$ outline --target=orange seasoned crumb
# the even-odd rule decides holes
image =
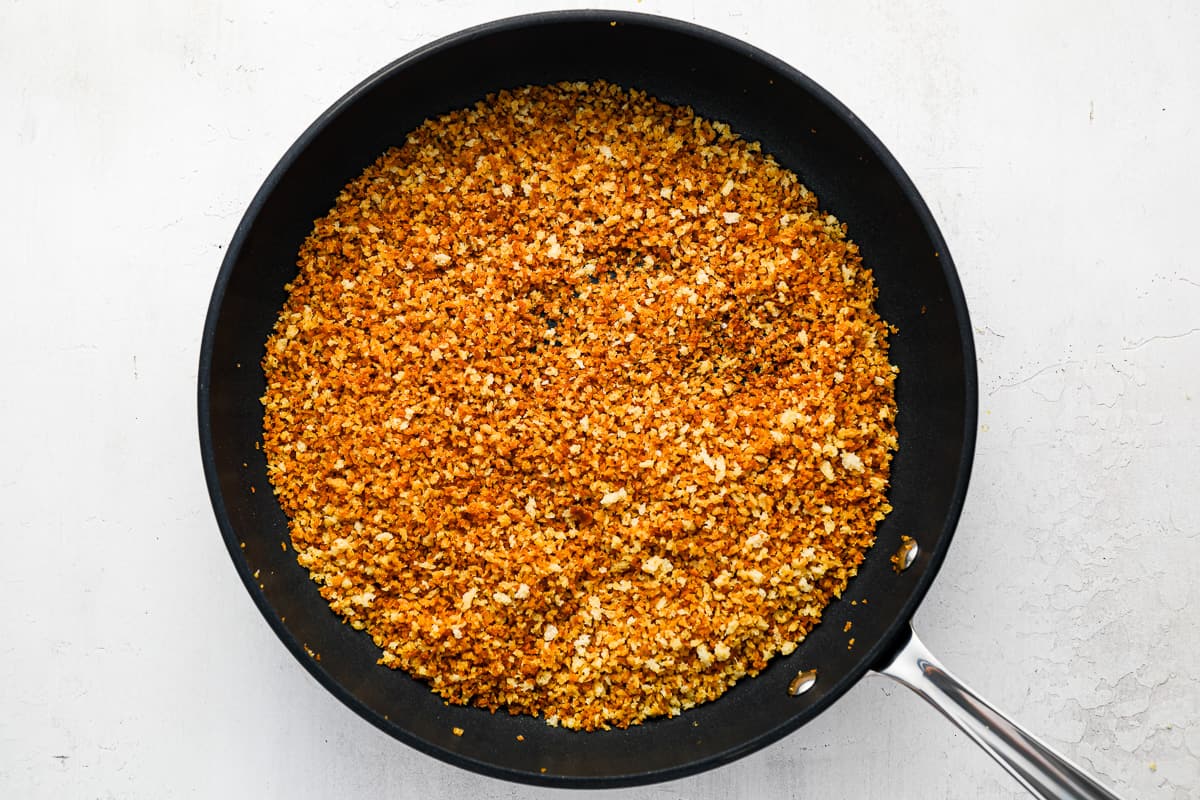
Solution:
[[[454,736],[461,737],[464,733],[464,729],[456,726],[452,728],[452,732]]]
[[[525,737],[522,735],[517,735],[516,737],[517,741],[524,741]]]
[[[374,639],[383,664],[421,677],[448,702],[541,716],[551,725],[587,730],[622,727],[703,704],[798,646],[855,574],[886,513],[889,466],[896,444],[893,366],[887,361],[889,327],[874,310],[877,287],[845,228],[790,171],[724,125],[604,82],[509,90],[424,123],[347,185],[301,247],[298,272],[265,351],[264,442],[271,482],[289,520],[293,548],[335,613]]]
[[[850,631],[852,627],[852,623],[851,621],[847,621],[844,626],[843,628],[843,632],[848,632]]]

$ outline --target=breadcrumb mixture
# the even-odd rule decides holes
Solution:
[[[609,83],[522,87],[423,124],[346,186],[299,251],[299,271],[267,347],[264,448],[297,555],[336,614],[373,637],[384,664],[420,677],[449,702],[544,716],[548,723],[580,729],[623,727],[711,700],[801,642],[861,563],[877,523],[890,511],[885,495],[895,438],[894,369],[887,361],[888,326],[872,309],[877,290],[843,225],[789,172],[725,125]]]

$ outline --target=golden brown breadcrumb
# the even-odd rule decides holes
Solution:
[[[264,446],[275,491],[291,522],[292,543],[334,612],[375,639],[383,664],[420,676],[448,701],[536,715],[573,729],[623,727],[711,700],[780,653],[791,653],[854,574],[889,507],[885,495],[895,438],[894,369],[887,360],[888,326],[873,309],[877,288],[844,228],[790,172],[724,125],[604,82],[521,88],[426,122],[347,185],[304,243],[295,279],[267,347]]]

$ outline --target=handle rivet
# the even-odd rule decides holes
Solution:
[[[815,686],[817,679],[817,669],[804,670],[799,672],[789,685],[788,689],[788,693],[793,696],[797,696],[805,693],[810,690]]]
[[[910,537],[906,536],[902,536],[900,545],[895,554],[892,556],[891,561],[896,572],[902,572],[910,568],[915,561],[919,551],[919,547],[916,541]]]

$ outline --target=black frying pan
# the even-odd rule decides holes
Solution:
[[[955,685],[939,690],[929,678],[943,675],[910,638],[909,621],[947,552],[965,495],[976,438],[977,380],[969,314],[947,246],[913,184],[885,148],[853,114],[810,79],[765,53],[725,36],[684,23],[632,13],[563,12],[508,19],[449,36],[391,64],[352,90],[307,129],[270,174],[241,221],[219,273],[203,335],[198,388],[202,458],[217,520],[241,578],[275,633],[322,685],[371,723],[413,747],[462,767],[511,780],[574,787],[620,786],[676,778],[734,760],[786,735],[826,709],[870,669],[883,669],[928,695],[952,695]],[[291,551],[286,521],[267,482],[264,456],[256,447],[262,431],[264,380],[259,364],[265,341],[284,300],[284,284],[294,275],[297,250],[317,217],[325,215],[342,186],[427,117],[469,105],[491,91],[528,84],[599,78],[646,91],[669,103],[691,105],[702,117],[725,121],[798,174],[826,207],[847,224],[879,286],[878,310],[900,330],[892,339],[891,357],[901,370],[897,390],[900,447],[892,465],[891,514],[878,529],[878,541],[843,599],[827,608],[823,622],[791,656],[777,658],[758,678],[744,679],[724,697],[678,716],[619,731],[582,733],[549,727],[541,720],[446,705],[421,682],[376,664],[378,648],[331,613]],[[904,535],[914,537],[920,549],[911,568],[897,574],[889,560]],[[813,689],[797,697],[787,691],[799,669],[819,670]],[[1063,768],[1049,754],[1042,773]],[[1031,787],[1045,775],[1022,778]],[[967,693],[959,706],[978,702]]]

